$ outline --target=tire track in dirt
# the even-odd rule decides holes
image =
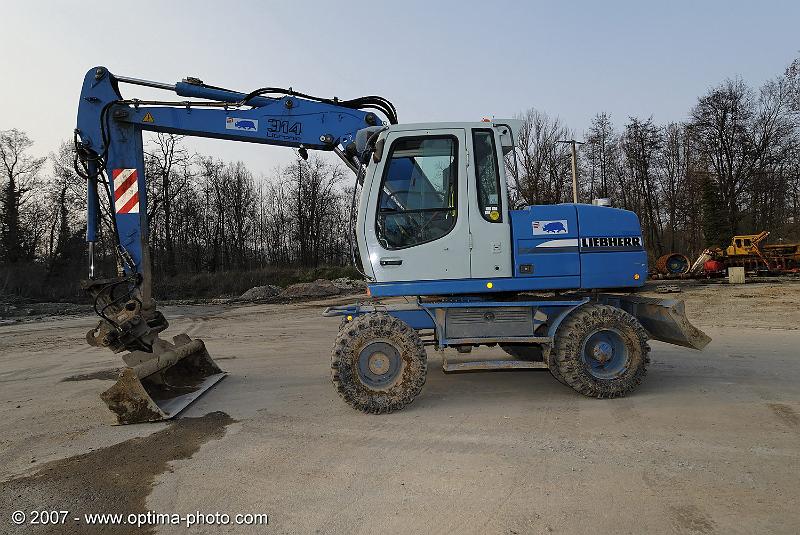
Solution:
[[[791,406],[780,403],[768,403],[767,405],[778,418],[782,422],[789,427],[796,428],[800,427],[800,416]]]
[[[715,523],[694,505],[671,506],[669,509],[672,515],[672,519],[675,526],[679,532],[697,533],[704,534],[712,533],[715,527]]]

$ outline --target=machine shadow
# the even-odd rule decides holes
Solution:
[[[552,402],[580,398],[579,394],[556,380],[546,368],[534,369],[476,371],[454,372],[447,373],[442,370],[442,359],[440,354],[429,355],[427,381],[414,406],[419,407],[465,406],[479,404],[483,401],[503,399],[509,403],[527,400],[531,402],[542,401]]]

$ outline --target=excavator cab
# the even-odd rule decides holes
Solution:
[[[365,173],[359,204],[356,233],[360,256],[366,275],[378,283],[426,280],[439,281],[512,276],[511,229],[504,156],[513,148],[513,141],[522,123],[515,120],[488,122],[411,124],[371,129],[356,139],[374,138],[374,146],[362,141],[357,152],[373,154]]]

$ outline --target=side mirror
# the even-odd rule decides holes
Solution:
[[[507,155],[514,150],[515,146],[513,135],[508,127],[503,126],[500,130],[500,139],[502,150],[503,156]]]
[[[385,144],[385,137],[376,142],[372,157],[373,158],[373,162],[377,164],[381,161]]]
[[[522,126],[522,121],[518,119],[501,119],[493,121],[493,126],[498,132],[502,149],[503,155],[507,155],[512,152],[517,144]]]

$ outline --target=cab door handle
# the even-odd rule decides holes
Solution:
[[[381,258],[379,262],[381,266],[397,266],[402,265],[402,259],[396,258]]]

